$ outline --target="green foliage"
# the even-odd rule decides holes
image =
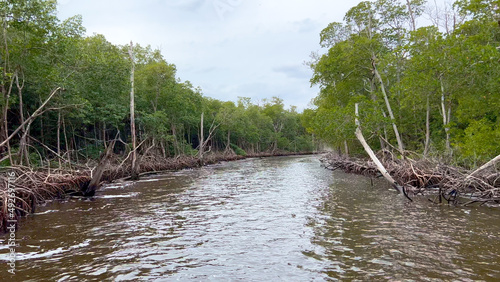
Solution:
[[[500,146],[500,127],[498,123],[496,124],[485,118],[472,121],[469,125],[463,132],[463,136],[459,137],[458,141],[455,145],[460,151],[461,155],[460,156],[463,161],[469,160],[476,165],[487,161],[491,159],[492,153],[498,155]]]
[[[320,34],[320,46],[328,48],[327,52],[309,64],[314,72],[311,83],[320,86],[320,92],[314,101],[315,109],[305,111],[302,120],[303,125],[310,133],[337,148],[345,141],[354,145],[358,143],[354,136],[354,103],[360,103],[360,120],[365,136],[384,138],[394,144],[395,138],[381,93],[381,84],[374,77],[375,65],[381,75],[395,116],[394,122],[398,127],[407,150],[424,152],[427,130],[430,137],[428,148],[451,156],[446,140],[454,144],[455,158],[475,165],[488,160],[500,153],[498,126],[500,118],[500,72],[499,61],[500,31],[497,20],[499,0],[457,0],[453,7],[455,14],[464,16],[465,21],[445,30],[437,26],[428,26],[416,28],[412,21],[422,14],[424,1],[418,0],[404,2],[393,0],[378,0],[373,2],[361,2],[346,13],[343,23],[330,23]],[[377,148],[376,138],[370,138],[373,147]]]
[[[127,46],[117,46],[109,42],[103,35],[97,34],[86,36],[81,16],[75,16],[62,21],[57,20],[56,0],[32,0],[28,1],[0,1],[0,21],[5,30],[0,35],[0,81],[3,96],[1,102],[0,142],[5,139],[4,132],[11,132],[21,124],[22,120],[35,111],[55,88],[65,89],[51,99],[44,113],[29,125],[29,136],[34,138],[24,150],[19,149],[21,132],[10,141],[14,165],[24,162],[27,158],[18,151],[29,151],[27,157],[33,166],[43,165],[44,160],[54,160],[56,150],[72,161],[99,158],[105,143],[116,138],[115,153],[127,154],[131,150],[130,117],[131,69],[134,64],[135,115],[139,142],[148,141],[142,144],[156,144],[149,152],[161,153],[166,156],[197,155],[201,138],[200,117],[204,113],[204,140],[208,140],[207,147],[214,151],[223,150],[230,144],[237,154],[244,155],[248,152],[283,150],[294,151],[309,147],[309,135],[301,123],[302,115],[293,108],[285,109],[282,99],[274,97],[262,106],[252,104],[250,98],[240,98],[237,104],[204,97],[201,90],[188,81],[183,81],[176,76],[176,66],[165,59],[159,50],[154,50],[149,46],[133,45],[134,61],[130,59]],[[1,158],[7,154],[5,150],[0,152]],[[46,146],[35,147],[39,142]],[[138,150],[147,150],[146,145]]]
[[[10,160],[7,158],[0,162],[0,167],[6,167],[11,166]]]
[[[230,144],[230,146],[236,154],[242,156],[246,156],[247,154],[243,149],[234,144]]]
[[[295,141],[295,148],[294,148],[296,152],[312,152],[316,149],[314,149],[314,145],[312,139],[312,137],[307,135],[300,135],[302,136],[298,136]]]
[[[81,154],[87,157],[88,159],[99,160],[99,158],[101,154],[104,150],[104,146],[100,145],[92,144],[90,144],[81,149]],[[130,151],[131,146],[132,145],[128,144],[129,148],[128,148]]]
[[[30,165],[35,168],[42,166],[43,160],[41,155],[37,152],[31,152],[29,155],[29,157]]]

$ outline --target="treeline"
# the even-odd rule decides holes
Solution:
[[[130,108],[131,77],[132,64],[127,46],[118,46],[110,43],[101,35],[86,36],[81,17],[77,16],[61,21],[56,16],[56,0],[0,1],[1,25],[0,39],[1,101],[0,144],[1,165],[45,166],[50,159],[54,166],[85,162],[89,159],[97,159],[110,140],[117,140],[114,151],[125,156],[131,151]],[[306,131],[301,122],[302,115],[293,108],[286,110],[281,99],[275,97],[258,105],[252,104],[249,98],[240,98],[237,103],[220,101],[203,96],[201,90],[190,83],[177,78],[175,65],[167,62],[160,51],[134,44],[135,116],[139,153],[152,153],[166,157],[197,154],[201,147],[204,151],[230,151],[242,155],[249,153],[286,151],[313,151],[312,137]]]
[[[422,0],[379,0],[361,2],[346,13],[344,21],[331,23],[321,33],[321,46],[327,49],[326,53],[315,58],[310,64],[314,74],[310,82],[320,86],[320,92],[314,101],[316,108],[304,112],[308,130],[340,150],[357,152],[362,150],[355,136],[355,104],[359,103],[359,118],[362,129],[372,148],[404,152],[411,151],[427,156],[436,157],[467,167],[474,167],[500,154],[500,29],[499,0],[459,0],[451,5],[435,7],[435,2],[427,4]],[[432,23],[425,27],[422,23]]]

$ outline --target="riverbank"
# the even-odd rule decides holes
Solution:
[[[0,176],[0,232],[6,231],[9,221],[17,223],[20,218],[35,212],[37,204],[50,200],[63,198],[69,195],[79,195],[84,187],[88,186],[92,178],[96,164],[79,164],[77,169],[60,169],[42,168],[34,169],[19,166],[3,168],[3,172]],[[313,154],[312,152],[263,152],[244,156],[229,153],[217,153],[207,154],[202,160],[192,156],[182,156],[174,158],[164,158],[153,155],[140,156],[137,170],[139,176],[199,167],[227,161],[242,160],[240,159]],[[119,180],[127,181],[131,175],[131,169],[130,164],[124,162],[119,156],[113,155],[102,176],[101,183],[109,183]]]
[[[437,203],[445,203],[465,206],[475,204],[483,205],[487,204],[500,206],[500,172],[493,166],[477,173],[466,169],[452,166],[428,159],[415,159],[407,158],[401,159],[396,157],[391,153],[387,151],[383,151],[376,154],[388,172],[398,184],[402,186],[407,194],[414,196],[419,195],[434,196],[428,200]],[[321,159],[324,167],[331,170],[335,170],[339,169],[347,173],[353,173],[363,175],[370,177],[380,177],[381,175],[375,164],[371,161],[355,158],[348,158],[337,154],[329,153]]]

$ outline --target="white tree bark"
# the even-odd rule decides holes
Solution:
[[[397,126],[395,122],[395,118],[390,104],[388,98],[385,88],[384,83],[380,75],[376,66],[375,59],[375,57],[372,58],[373,62],[373,67],[374,73],[377,78],[378,79],[381,86],[381,90],[386,104],[387,109],[389,113],[393,127],[394,132],[397,140],[398,146],[398,148],[401,154],[404,154],[404,148],[401,137],[398,130]]]
[[[450,121],[451,115],[451,108],[448,108],[448,112],[446,109],[445,100],[445,90],[443,80],[441,75],[440,79],[441,89],[441,112],[443,119],[443,124],[446,135],[446,148],[447,152],[450,152],[451,148],[450,143],[450,139],[449,128],[448,126]]]
[[[356,136],[362,145],[365,150],[368,154],[377,167],[377,168],[387,181],[389,181],[398,191],[402,193],[402,187],[399,185],[397,183],[387,171],[386,169],[377,157],[366,141],[362,133],[360,123],[358,119],[359,112],[358,107],[358,103],[356,103],[355,106],[355,111],[356,117],[355,121],[357,126],[355,133]]]
[[[426,106],[426,134],[424,152],[424,156],[427,156],[428,154],[429,149],[430,145],[430,106],[429,95],[427,95]]]
[[[204,114],[202,111],[201,116],[200,131],[199,144],[200,142],[199,149],[199,155],[200,159],[203,159],[204,149]]]
[[[500,155],[496,156],[496,157],[489,161],[485,164],[477,169],[466,177],[468,178],[473,177],[473,176],[478,174],[480,172],[494,165],[498,162],[500,161]]]
[[[134,82],[135,70],[135,61],[133,51],[133,43],[131,40],[129,50],[129,54],[132,66],[131,71],[130,80],[131,84],[130,101],[130,112],[132,143],[132,162],[131,166],[132,172],[132,179],[137,179],[138,177],[136,166],[137,157],[136,150],[136,141],[135,118],[135,99],[134,86],[135,80]]]
[[[410,0],[406,0],[406,2],[411,21],[411,30],[414,31],[416,30],[416,23],[415,14],[411,6],[411,4]]]

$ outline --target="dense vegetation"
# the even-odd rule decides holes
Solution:
[[[437,157],[468,167],[474,167],[500,154],[500,19],[499,14],[500,0],[458,0],[452,5],[439,9],[429,6],[422,0],[378,0],[373,2],[361,2],[347,12],[342,23],[333,22],[321,32],[321,46],[327,49],[326,53],[317,57],[311,63],[314,74],[310,82],[320,86],[321,92],[314,102],[316,108],[304,112],[308,130],[340,150],[360,151],[361,147],[355,137],[355,104],[359,103],[361,124],[365,136],[370,137],[370,145],[376,149],[390,148],[396,151],[414,151],[426,156]],[[427,13],[427,21],[421,17]],[[427,27],[421,23],[431,23]]]
[[[32,166],[47,165],[51,159],[53,165],[85,162],[89,159],[97,159],[110,140],[118,139],[114,151],[124,156],[131,150],[130,111],[131,74],[132,66],[127,46],[119,46],[109,43],[103,35],[86,36],[81,17],[77,16],[61,21],[56,16],[56,0],[9,0],[0,2],[1,29],[0,38],[0,83],[1,91],[0,152],[2,165],[19,165]],[[275,97],[258,105],[252,104],[249,98],[240,98],[237,103],[221,101],[202,96],[202,90],[176,77],[176,65],[167,62],[160,51],[134,44],[133,48],[135,69],[135,117],[139,151],[149,150],[165,157],[197,154],[201,140],[204,140],[204,151],[233,151],[238,154],[284,151],[309,151],[313,149],[312,139],[301,124],[301,115],[293,108],[286,110],[282,100]],[[202,119],[205,130],[200,137]]]

